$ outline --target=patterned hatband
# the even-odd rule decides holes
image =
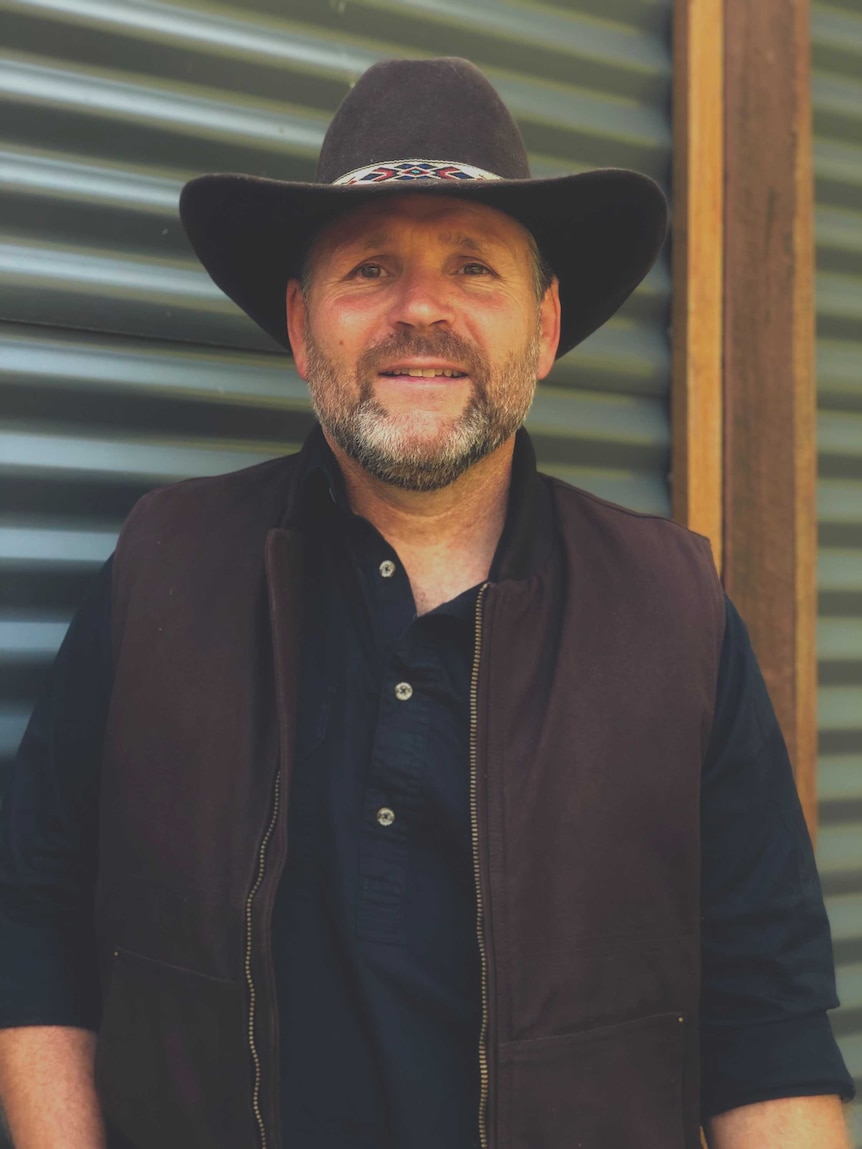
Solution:
[[[354,169],[333,181],[335,185],[366,183],[378,183],[392,180],[406,181],[434,179],[451,180],[499,180],[501,176],[467,164],[448,161],[419,159],[406,159],[386,162],[371,166]]]

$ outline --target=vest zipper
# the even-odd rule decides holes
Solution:
[[[474,653],[470,689],[470,802],[474,875],[477,903],[477,937],[481,962],[481,990],[482,1016],[479,1043],[480,1092],[479,1115],[479,1132],[481,1149],[488,1149],[486,1106],[488,1102],[489,1081],[488,1058],[486,1045],[488,1025],[487,958],[483,928],[483,906],[480,880],[479,855],[477,777],[478,763],[477,731],[478,727],[478,681],[482,639],[483,599],[489,583],[485,583],[480,586],[476,599]]]
[[[281,769],[275,778],[272,816],[260,844],[257,875],[246,902],[246,938],[245,971],[249,995],[248,1040],[254,1067],[254,1077],[252,1105],[256,1121],[259,1129],[261,1149],[267,1149],[268,1144],[266,1130],[260,1106],[261,1066],[255,1038],[256,991],[252,973],[252,922],[253,902],[263,880],[267,848],[275,826],[279,811],[280,797]]]

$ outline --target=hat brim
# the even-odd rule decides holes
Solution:
[[[656,260],[667,231],[668,207],[662,191],[651,178],[631,170],[610,168],[544,179],[518,180],[439,180],[392,181],[362,186],[285,182],[244,175],[212,174],[195,178],[184,187],[180,201],[181,220],[194,250],[215,283],[279,344],[291,351],[285,321],[285,293],[288,280],[299,276],[308,244],[321,228],[345,211],[388,195],[414,193],[456,196],[495,207],[520,221],[532,234],[559,281],[563,321],[558,356],[570,351],[614,314],[642,280]]]

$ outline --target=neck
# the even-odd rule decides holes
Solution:
[[[440,490],[425,492],[407,491],[379,481],[351,458],[324,432],[342,472],[351,509],[371,522],[397,553],[410,580],[418,613],[424,613],[487,578],[504,524],[511,473],[514,437],[470,468],[454,482]]]

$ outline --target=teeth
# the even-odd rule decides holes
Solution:
[[[389,375],[407,375],[410,377],[417,377],[432,378],[441,376],[449,378],[456,377],[463,377],[463,373],[448,369],[437,369],[429,368],[427,369],[399,369],[383,373]]]

